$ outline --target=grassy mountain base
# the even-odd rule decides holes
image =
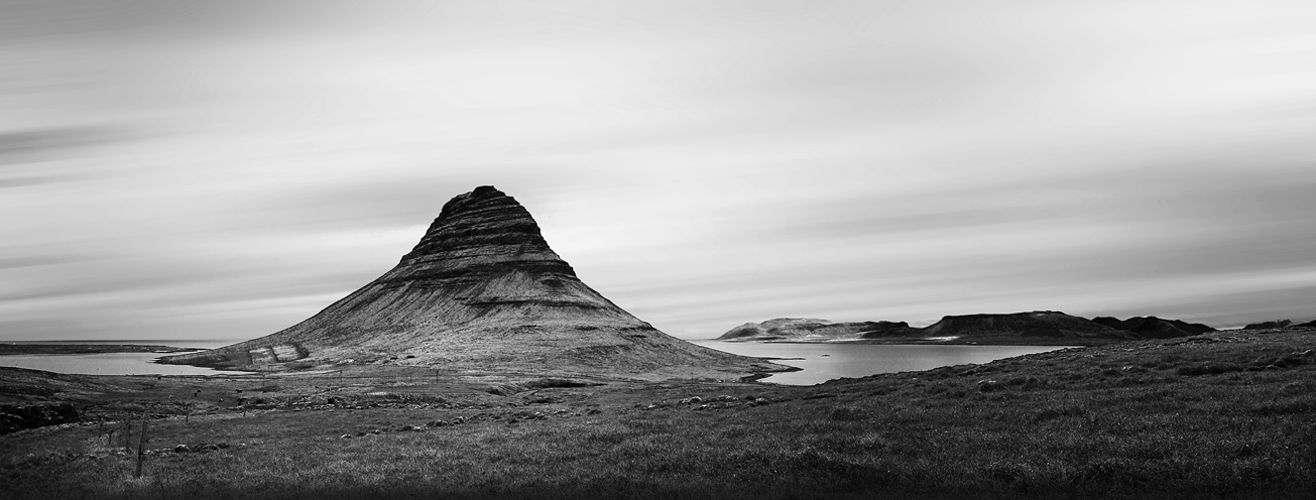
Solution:
[[[734,382],[649,383],[398,372],[270,378],[88,377],[103,385],[77,393],[84,420],[152,414],[143,476],[137,479],[114,424],[69,424],[0,435],[0,492],[7,498],[484,498],[1312,498],[1316,479],[1316,331],[1216,332],[1196,337],[1063,350],[994,362],[838,381],[808,388]],[[29,376],[4,387],[40,383]],[[191,451],[173,452],[176,444],[187,444]]]

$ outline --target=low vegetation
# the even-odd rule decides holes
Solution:
[[[279,380],[118,377],[115,388],[78,401],[83,422],[22,431],[0,437],[0,492],[5,499],[39,498],[543,498],[1312,498],[1316,479],[1316,331],[1246,331],[1057,351],[994,362],[838,381],[811,387],[701,381],[656,384],[597,380],[495,379],[406,375],[285,377]],[[150,413],[146,459],[141,478],[134,476],[135,452],[124,451],[140,425],[127,429],[119,422]]]

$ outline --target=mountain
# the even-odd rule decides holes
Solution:
[[[855,340],[888,336],[908,333],[910,328],[906,322],[845,322],[837,323],[822,319],[802,318],[777,318],[758,323],[749,322],[732,329],[715,340],[738,342],[754,341],[765,342],[817,342]]]
[[[1102,343],[1143,338],[1138,334],[1053,310],[1008,314],[980,314],[943,317],[940,321],[924,328],[911,327],[905,322],[878,321],[837,323],[822,319],[780,318],[757,323],[746,323],[730,330],[716,340],[732,342],[803,342],[866,341],[872,343],[929,342],[967,343],[1032,344]],[[1185,329],[1210,327],[1160,319],[1168,325],[1182,324]]]
[[[791,369],[755,358],[738,356],[697,346],[667,335],[620,308],[577,278],[573,268],[549,248],[531,214],[511,197],[490,186],[481,186],[446,203],[419,243],[393,269],[302,322],[271,335],[209,351],[163,358],[160,362],[265,371],[332,365],[411,365],[463,370],[494,370],[504,372],[609,374],[653,378],[714,372],[739,375]]]
[[[1288,327],[1292,324],[1291,320],[1285,319],[1283,320],[1271,321],[1249,324],[1243,327],[1244,330],[1275,329],[1284,328]]]
[[[1096,317],[1091,321],[1113,328],[1134,332],[1143,338],[1152,339],[1169,338],[1195,335],[1215,331],[1212,327],[1202,324],[1185,322],[1180,320],[1172,320],[1163,319],[1153,316],[1148,317],[1134,317],[1124,320],[1111,317]]]
[[[961,337],[987,339],[1005,337],[1026,340],[1076,340],[1080,341],[1103,340],[1136,340],[1138,336],[1130,332],[1113,328],[1082,318],[1055,311],[1036,311],[1023,313],[1003,314],[980,314],[957,316],[946,316],[936,323],[921,330],[923,337]]]

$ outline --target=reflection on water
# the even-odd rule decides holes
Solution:
[[[183,365],[167,365],[157,364],[152,361],[168,354],[149,353],[117,353],[66,355],[24,355],[0,356],[0,366],[5,366],[40,370],[70,374],[113,375],[220,375],[245,374],[249,372],[228,371]]]
[[[814,344],[766,343],[733,343],[713,341],[693,341],[698,345],[745,356],[800,359],[773,360],[777,363],[802,368],[802,371],[776,374],[762,380],[768,382],[792,385],[812,385],[838,378],[855,378],[874,374],[926,370],[946,366],[987,363],[995,360],[1068,348],[1063,346],[989,346],[967,345],[885,345],[842,343]]]

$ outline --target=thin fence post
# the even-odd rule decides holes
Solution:
[[[135,477],[141,478],[142,467],[144,456],[144,447],[147,440],[147,419],[144,415],[142,422],[141,431],[139,439],[136,464]]]
[[[123,430],[123,436],[124,448],[125,454],[131,454],[132,450],[131,441],[131,424],[130,420],[126,417],[122,424]]]

